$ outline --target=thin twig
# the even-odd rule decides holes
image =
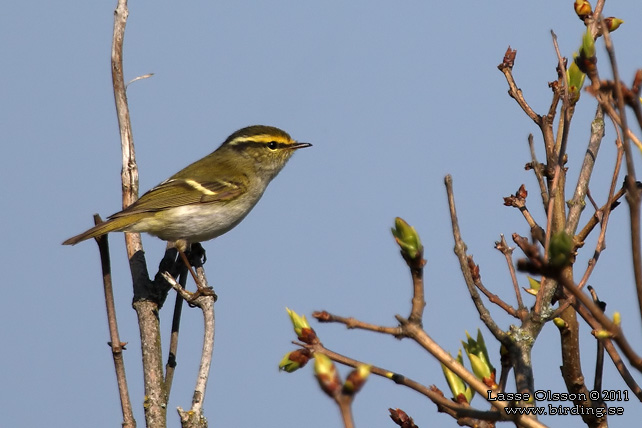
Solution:
[[[584,274],[578,285],[580,289],[587,283],[589,278],[593,271],[601,253],[605,247],[605,237],[610,216],[610,214],[613,208],[613,203],[604,205],[601,210],[601,229],[595,248],[593,257],[589,260],[587,269]],[[621,136],[620,132],[617,132],[618,136],[616,140],[617,151],[616,162],[613,172],[607,200],[610,201],[614,200],[615,196],[615,192],[621,167],[623,151],[622,152]]]
[[[542,170],[544,167],[537,159],[537,158],[534,146],[533,134],[529,134],[528,139],[529,146],[531,154],[531,163],[526,165],[532,168],[537,180],[540,190],[541,196],[543,203],[545,209],[548,205],[548,194]]]
[[[476,287],[488,298],[490,302],[495,304],[501,308],[507,313],[515,318],[519,318],[516,309],[511,306],[497,295],[489,291],[483,284],[481,280],[481,276],[479,273],[479,266],[474,263],[472,256],[468,256],[469,264],[472,274],[473,281]]]
[[[129,81],[125,86],[126,88],[131,84],[137,81],[149,78],[153,76],[155,74],[153,73],[147,73],[149,74],[142,75],[135,78]]]
[[[103,284],[110,337],[110,343],[121,404],[123,419],[122,428],[136,428],[136,423],[133,414],[131,402],[128,390],[124,363],[123,354],[126,344],[120,342],[111,276],[111,269],[109,253],[108,235],[102,235],[96,239],[100,254],[103,277]],[[93,219],[96,225],[102,222],[101,218],[96,214]]]
[[[601,221],[606,211],[612,211],[618,205],[618,200],[626,194],[626,189],[623,187],[616,193],[613,196],[607,203],[594,213],[592,217],[588,220],[586,225],[582,229],[576,236],[577,244],[575,245],[581,246],[592,231]],[[621,163],[621,155],[618,155],[618,159],[615,164]]]
[[[609,32],[602,19],[601,24],[604,29],[604,35],[605,46],[611,63],[615,85],[615,93],[621,125],[623,137],[622,141],[627,169],[627,175],[625,179],[625,184],[627,188],[627,198],[630,214],[631,244],[634,275],[639,308],[642,313],[642,256],[640,222],[640,191],[637,189],[634,162],[629,139],[627,121],[622,89],[619,73],[614,51]]]
[[[593,389],[601,393],[602,389],[604,358],[604,342],[601,340],[597,340],[596,363],[594,382]],[[589,285],[588,289],[591,294],[594,303],[597,305],[604,311],[606,307],[606,304],[600,301],[594,289]]]
[[[175,370],[177,363],[178,342],[183,304],[184,298],[177,292],[174,307],[171,329],[169,349],[167,362],[165,366],[165,378],[164,383],[165,401],[169,403],[169,398],[171,391]],[[187,267],[178,260],[177,261],[182,266],[178,276],[181,287],[185,288],[188,276]],[[168,247],[172,245],[169,243]]]
[[[401,337],[402,331],[400,327],[390,327],[377,325],[361,321],[352,317],[344,317],[332,314],[326,311],[316,311],[311,315],[320,322],[325,323],[337,323],[344,324],[349,329],[358,329],[370,331],[387,334],[397,337]]]
[[[622,127],[622,123],[620,117],[616,111],[610,103],[612,99],[612,94],[610,94],[610,90],[605,92],[605,88],[600,88],[600,91],[595,93],[596,98],[607,114],[616,122],[618,126]],[[626,129],[626,131],[622,130],[635,145],[642,151],[642,142],[630,129]]]
[[[481,319],[496,339],[503,343],[507,338],[506,334],[495,322],[480,297],[475,286],[472,273],[468,262],[467,249],[466,245],[462,239],[459,227],[455,204],[452,181],[452,177],[447,174],[445,181],[453,233],[455,244],[454,251],[458,258],[461,270],[470,295]]]
[[[549,194],[550,199],[547,210],[547,222],[545,244],[544,243],[545,253],[548,253],[550,240],[553,230],[560,230],[565,220],[564,214],[565,210],[564,191],[565,175],[563,167],[567,144],[571,117],[571,107],[569,103],[568,90],[565,79],[561,79],[562,85],[562,113],[560,119],[561,133],[561,137],[556,144],[557,158],[555,164],[555,168]],[[566,76],[566,69],[564,64],[564,60],[561,55],[557,41],[557,37],[555,33],[551,31],[554,46],[558,59],[559,66],[561,76]]]
[[[542,127],[542,118],[530,106],[526,101],[521,90],[517,85],[512,74],[512,63],[508,63],[505,61],[497,67],[504,75],[509,87],[509,94],[518,104],[527,115],[530,118],[539,126]],[[509,47],[506,54],[513,53],[513,62],[516,52]]]
[[[549,199],[547,209],[547,221],[544,245],[544,253],[548,254],[549,246],[552,233],[563,229],[565,220],[565,205],[564,190],[566,174],[563,167],[567,144],[571,117],[571,107],[569,102],[568,89],[566,81],[566,68],[558,46],[556,34],[551,29],[551,34],[558,61],[558,67],[562,92],[562,103],[560,119],[558,130],[558,138],[552,151],[547,149],[547,160],[549,169],[554,162],[553,182],[549,184]],[[537,315],[548,308],[550,302],[549,297],[554,294],[554,290],[557,286],[554,282],[542,277],[540,291],[537,296],[534,311]]]
[[[424,279],[423,268],[426,262],[423,258],[423,248],[420,252],[420,256],[415,258],[419,260],[417,261],[406,260],[410,269],[413,285],[413,292],[411,302],[411,310],[409,318],[412,322],[423,323],[423,313],[426,305],[425,298]]]
[[[521,317],[526,315],[524,306],[519,285],[517,280],[512,258],[513,248],[508,245],[503,234],[500,234],[500,241],[495,243],[495,248],[501,252],[505,256],[507,264],[513,285],[518,305],[517,313],[519,319],[524,319]]]
[[[621,166],[622,156],[621,134],[616,126],[616,132],[618,136],[616,140],[617,152],[616,162],[609,190],[608,198],[608,202],[595,213],[579,234],[575,237],[575,241],[574,245],[579,248],[584,245],[585,239],[597,224],[601,222],[602,227],[595,248],[593,255],[589,260],[585,271],[582,278],[578,284],[578,288],[581,289],[585,286],[594,270],[600,255],[605,247],[605,236],[611,211],[617,206],[616,201],[624,195],[625,191],[621,189],[618,194],[614,194]],[[553,314],[552,318],[558,317],[568,306],[574,303],[574,298],[570,297],[565,299],[558,309]],[[569,218],[571,217],[569,212]]]
[[[339,408],[342,418],[343,423],[345,428],[354,428],[354,422],[352,414],[352,403],[354,397],[342,394],[340,394],[334,398]]]
[[[513,195],[504,198],[504,205],[514,207],[519,209],[530,228],[532,237],[543,245],[544,245],[545,235],[545,231],[535,220],[526,206],[526,197],[527,193],[524,185],[522,184],[517,192]]]
[[[595,6],[594,10],[592,14],[592,21],[590,24],[591,34],[594,39],[601,33],[601,29],[598,24],[604,25],[598,19],[602,13],[603,8],[606,0],[598,0]]]

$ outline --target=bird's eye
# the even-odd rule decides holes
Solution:
[[[271,150],[276,150],[278,146],[278,143],[275,141],[270,141],[267,145],[267,147]]]

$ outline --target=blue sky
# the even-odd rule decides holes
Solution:
[[[535,178],[522,168],[530,159],[526,136],[538,130],[508,96],[506,82],[497,68],[508,45],[518,50],[514,74],[529,103],[539,112],[546,112],[551,98],[546,83],[555,79],[556,58],[549,30],[556,31],[563,56],[570,56],[579,45],[583,28],[569,1],[430,2],[332,1],[318,2],[131,2],[125,45],[125,80],[153,72],[154,77],[130,85],[128,94],[143,192],[189,163],[213,151],[233,130],[256,123],[278,126],[315,147],[297,153],[242,225],[205,246],[208,252],[207,274],[218,295],[215,355],[204,409],[212,426],[340,426],[336,406],[317,389],[309,367],[294,374],[278,373],[277,363],[293,346],[286,305],[304,315],[321,309],[389,326],[409,311],[410,277],[389,232],[396,215],[416,226],[426,247],[426,331],[454,355],[466,333],[482,327],[497,367],[498,353],[467,295],[455,256],[442,177],[452,173],[463,235],[481,270],[486,286],[515,303],[504,257],[492,248],[501,233],[528,235],[528,227],[517,211],[502,206],[502,199],[524,183],[530,192],[530,207],[543,224]],[[77,426],[113,427],[121,423],[102,295],[98,254],[92,241],[70,248],[59,243],[91,226],[93,212],[106,216],[120,208],[120,145],[111,89],[110,50],[114,1],[60,3],[31,1],[6,3],[0,22],[3,58],[0,117],[5,162],[0,174],[5,202],[0,229],[4,238],[5,294],[1,300],[0,419],[2,426]],[[438,362],[411,342],[314,323],[326,347],[447,390]],[[630,264],[627,208],[621,207],[612,216],[605,250],[590,281],[608,304],[607,312],[620,311],[630,342],[640,351],[642,344]],[[401,407],[421,426],[457,426],[422,396],[374,376],[353,404],[357,426],[389,426],[387,407]],[[110,237],[121,340],[129,342],[126,358],[128,380],[139,426],[143,425],[140,348],[122,234]],[[201,342],[201,318],[196,309],[184,311],[177,373],[168,412],[171,426],[178,426],[175,406],[189,407]],[[642,2],[607,2],[606,13],[627,21],[613,36],[622,77],[629,83],[640,64]],[[559,336],[554,326],[546,326],[533,351],[536,387],[561,392]],[[569,140],[569,182],[575,182],[596,102],[583,93]],[[603,204],[615,160],[614,131],[608,127],[591,187],[592,195]],[[595,344],[584,325],[582,365],[587,382],[592,385]],[[624,416],[610,418],[611,427],[629,426],[639,419],[639,403],[614,403],[625,408]],[[164,242],[143,238],[151,271],[162,255]],[[625,386],[607,358],[604,389],[622,390]],[[582,427],[580,420],[550,416],[541,420],[553,426]],[[596,242],[592,236],[577,264],[579,278]],[[598,64],[604,77],[611,74],[600,42]],[[169,332],[172,304],[161,310],[162,327]],[[492,307],[500,325],[507,329],[512,321]],[[487,408],[478,397],[473,405]],[[593,212],[587,208],[581,225]]]

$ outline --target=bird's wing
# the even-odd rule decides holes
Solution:
[[[205,203],[221,202],[232,200],[245,193],[247,185],[243,180],[234,181],[220,180],[206,182],[179,178],[170,178],[147,192],[134,203],[124,210],[109,217],[116,218],[134,213],[153,212],[181,206]]]

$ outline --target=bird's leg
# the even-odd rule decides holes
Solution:
[[[196,292],[192,293],[192,297],[188,300],[193,300],[202,295],[213,295],[216,300],[216,295],[213,290],[213,288],[202,284],[192,266],[200,265],[201,267],[205,259],[205,250],[197,243],[193,244],[188,251],[190,256],[189,258],[185,251],[189,247],[186,245],[179,245],[183,243],[177,243],[176,247],[181,258],[195,281],[197,288]],[[198,261],[194,261],[195,256]]]
[[[197,286],[197,289],[205,288],[200,282],[187,256],[183,251],[179,249],[178,251],[181,258],[189,271],[195,282]]]

